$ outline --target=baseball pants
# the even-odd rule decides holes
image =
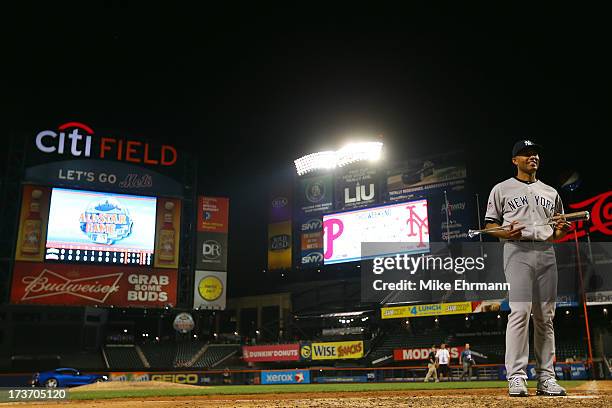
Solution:
[[[507,371],[507,378],[518,377],[527,379],[527,369],[529,353],[529,317],[533,312],[534,340],[534,353],[536,361],[536,376],[540,382],[555,377],[553,362],[555,351],[555,346],[553,320],[555,311],[558,278],[554,248],[551,243],[537,242],[513,242],[509,241],[504,244],[504,270],[506,281],[510,284],[509,297],[510,312],[507,325],[505,363]]]
[[[433,377],[436,381],[438,380],[437,375],[436,364],[434,363],[428,363],[428,371],[427,373],[424,381],[427,382],[428,382],[430,377],[433,376]]]

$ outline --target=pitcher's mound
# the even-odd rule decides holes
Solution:
[[[192,388],[198,386],[183,384],[179,384],[161,381],[108,381],[106,382],[102,382],[76,387],[71,389],[70,392],[105,390],[122,390],[145,389],[160,389],[183,388]]]

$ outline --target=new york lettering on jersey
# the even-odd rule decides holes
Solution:
[[[485,218],[487,222],[495,223],[501,225],[507,225],[513,222],[526,226],[522,234],[522,239],[541,241],[546,241],[553,233],[553,226],[535,226],[539,224],[546,223],[550,217],[558,213],[563,213],[563,208],[561,200],[556,190],[540,181],[530,183],[519,180],[513,177],[506,180],[496,185],[491,192],[488,203]]]

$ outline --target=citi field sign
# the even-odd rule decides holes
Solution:
[[[39,131],[35,137],[35,144],[38,151],[48,155],[60,156],[64,158],[79,159],[88,158],[117,161],[143,165],[162,166],[172,166],[177,162],[178,156],[177,150],[172,146],[168,145],[154,146],[146,142],[129,139],[121,139],[109,136],[96,136],[92,126],[79,122],[67,122],[59,125],[57,129],[48,129]]]
[[[180,164],[179,152],[175,147],[164,144],[155,144],[133,138],[124,138],[111,136],[107,133],[98,134],[92,127],[85,123],[72,121],[63,123],[54,129],[39,130],[32,135],[33,141],[28,150],[24,181],[37,184],[105,191],[120,191],[128,193],[179,197],[184,194],[184,168]]]

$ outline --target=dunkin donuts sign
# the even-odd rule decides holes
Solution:
[[[89,306],[150,307],[162,307],[176,304],[176,291],[177,271],[170,269],[157,269],[130,267],[120,267],[20,262],[16,262],[13,274],[13,282],[11,292],[11,304],[31,304]]]
[[[300,359],[300,345],[296,343],[294,344],[264,345],[258,346],[243,346],[243,360],[249,362],[261,362],[284,361],[296,361]]]

